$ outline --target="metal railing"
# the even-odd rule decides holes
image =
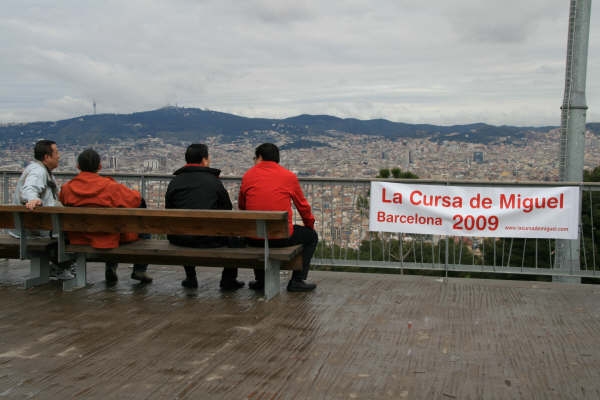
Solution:
[[[580,268],[576,270],[566,270],[557,264],[554,239],[488,238],[369,232],[369,217],[368,202],[371,179],[350,179],[300,178],[301,185],[316,217],[316,229],[321,239],[313,260],[313,264],[325,268],[391,269],[402,273],[414,270],[473,273],[514,274],[584,277],[600,277],[597,227],[594,221],[596,214],[600,219],[600,183],[572,183],[514,182],[509,183],[418,180],[391,180],[423,184],[494,186],[578,186],[582,194],[582,216],[580,220]],[[112,174],[115,179],[141,192],[150,208],[164,208],[164,193],[173,175]],[[1,182],[4,203],[9,203],[20,173],[16,171],[3,171]],[[241,177],[222,177],[223,182],[236,208]],[[59,173],[55,175],[61,185],[75,174]],[[301,221],[296,214],[295,220]]]

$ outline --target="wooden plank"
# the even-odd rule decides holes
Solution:
[[[64,230],[69,231],[100,232],[126,232],[228,236],[257,236],[257,221],[267,221],[268,236],[272,238],[283,238],[288,237],[287,213],[280,211],[247,211],[225,210],[180,210],[112,208],[56,207],[39,207],[32,211],[28,210],[23,206],[3,205],[0,209],[1,222],[10,227],[14,226],[7,213],[21,212],[24,217],[25,227],[29,229],[52,229],[51,214],[60,214]]]
[[[124,244],[116,248],[110,249],[96,249],[90,246],[84,245],[75,245],[71,244],[66,246],[66,252],[79,252],[91,254],[135,254],[154,253],[169,256],[194,257],[198,255],[202,255],[208,258],[213,258],[226,256],[233,259],[243,259],[264,260],[264,249],[260,247],[231,248],[227,247],[209,248],[197,248],[177,246],[172,244],[167,240],[140,240],[132,243]],[[301,252],[302,246],[299,245],[285,247],[271,248],[269,252],[270,257],[282,261],[290,261]]]
[[[15,213],[19,213],[23,219],[25,228],[35,230],[51,230],[52,226],[51,215],[47,214],[42,214],[29,210],[23,206],[8,206],[6,205],[1,207],[0,214],[0,228],[7,229],[11,229],[15,228],[15,224],[14,219]]]
[[[6,212],[0,212],[0,228],[5,229],[12,229],[15,227],[14,220],[13,212],[9,211],[4,211]]]
[[[70,253],[83,253],[93,261],[112,261],[174,265],[193,264],[205,266],[215,266],[249,268],[264,268],[264,249],[260,247],[230,248],[226,247],[214,248],[194,248],[171,245],[167,240],[141,240],[136,242],[125,244],[113,249],[95,249],[89,246],[77,245],[66,245],[66,251]],[[301,245],[270,249],[269,255],[271,259],[280,261],[285,269],[301,269]]]
[[[116,232],[121,233],[128,232],[166,234],[206,235],[215,236],[240,236],[257,237],[257,224],[255,220],[212,219],[208,220],[197,218],[191,218],[183,216],[133,215],[113,215],[109,217],[96,215],[61,215],[63,230],[68,231],[101,232]],[[268,222],[268,236],[274,238],[283,238],[288,237],[287,222],[277,221]]]
[[[20,239],[7,235],[0,235],[0,257],[5,258],[20,258],[20,254],[19,250],[20,246]],[[29,238],[27,242],[27,250],[31,253],[46,252],[50,247],[55,245],[56,241],[55,239],[45,238]]]
[[[51,215],[47,214],[42,214],[31,212],[20,213],[22,218],[23,218],[24,228],[34,230],[52,230],[52,220]]]
[[[30,212],[36,213],[63,214],[72,214],[83,215],[87,214],[96,215],[105,215],[109,216],[118,215],[135,215],[142,216],[146,215],[195,218],[208,219],[232,219],[237,220],[244,219],[255,220],[259,219],[269,221],[286,220],[286,211],[258,211],[236,210],[208,210],[186,209],[166,209],[134,208],[111,208],[89,207],[39,207]],[[28,211],[24,206],[6,205],[0,205],[0,212],[5,211]]]

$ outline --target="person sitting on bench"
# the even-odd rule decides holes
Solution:
[[[80,173],[74,178],[62,186],[59,196],[60,200],[64,206],[83,207],[111,207],[134,208],[145,208],[146,204],[138,191],[133,190],[109,177],[99,175],[98,172],[101,168],[100,155],[94,150],[90,148],[85,150],[79,155],[77,160]],[[82,245],[89,245],[95,248],[116,248],[121,243],[133,242],[148,235],[130,233],[68,232],[67,236],[71,244]],[[142,283],[152,283],[152,277],[147,274],[147,264],[134,264],[131,278]],[[106,284],[113,285],[118,281],[117,271],[118,262],[107,262],[105,269]]]
[[[271,143],[263,143],[255,149],[254,166],[247,171],[242,178],[238,201],[239,210],[287,211],[290,237],[286,239],[269,239],[269,245],[275,247],[281,247],[299,244],[303,244],[303,265],[301,271],[293,271],[292,276],[287,286],[287,290],[291,292],[305,292],[313,290],[317,287],[315,283],[306,282],[312,257],[318,244],[318,235],[314,229],[315,219],[310,206],[303,193],[296,175],[279,164],[280,156],[278,147]],[[254,290],[264,290],[264,270],[254,269],[255,281],[249,282],[249,287]],[[291,202],[296,207],[305,225],[297,225],[292,222],[293,216]],[[264,240],[248,238],[248,243],[252,246],[264,246]]]
[[[37,142],[34,148],[34,156],[35,160],[28,165],[24,170],[19,179],[13,197],[13,204],[18,205],[23,205],[33,211],[36,207],[43,206],[62,206],[58,199],[58,185],[52,172],[55,169],[59,166],[60,155],[55,141],[43,139]],[[49,275],[61,280],[69,280],[74,278],[71,261],[59,263],[57,259],[57,250],[55,245],[51,249],[52,268]],[[28,237],[49,237],[57,234],[56,232],[42,231],[35,231],[27,230]],[[15,237],[19,238],[21,233],[17,230],[13,230],[8,233]]]
[[[165,209],[205,209],[232,210],[232,203],[228,193],[219,177],[221,170],[210,167],[210,159],[207,144],[192,144],[186,149],[185,158],[187,164],[174,172],[175,176],[169,184],[165,196]],[[206,248],[226,246],[235,247],[235,238],[206,236],[180,235],[168,235],[168,239],[172,244],[189,247]],[[224,290],[236,290],[244,286],[244,282],[237,280],[238,268],[224,268],[221,275],[220,288]],[[184,265],[186,278],[181,282],[182,286],[189,288],[198,288],[198,283],[194,265]]]

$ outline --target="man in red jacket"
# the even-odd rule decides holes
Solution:
[[[113,207],[134,208],[145,207],[145,203],[139,192],[131,189],[124,185],[117,182],[111,177],[101,176],[97,173],[101,168],[100,157],[97,152],[90,148],[83,151],[78,157],[78,168],[80,172],[77,176],[62,186],[59,196],[60,201],[64,206],[85,207]],[[116,248],[121,243],[136,241],[140,236],[136,233],[102,233],[68,232],[68,237],[71,244],[89,245],[95,248]],[[152,278],[146,273],[147,264],[134,264],[131,278],[144,283],[152,283]],[[118,264],[114,262],[106,262],[105,276],[107,284],[113,284],[117,282],[118,278],[116,271]]]
[[[315,220],[310,207],[303,193],[296,175],[278,164],[280,160],[278,147],[271,143],[263,143],[255,149],[255,165],[246,172],[242,179],[238,201],[239,210],[287,211],[290,237],[286,239],[270,239],[269,244],[274,247],[279,247],[297,244],[303,244],[303,266],[302,271],[293,271],[292,277],[287,286],[287,290],[293,292],[313,291],[317,284],[306,282],[311,260],[318,242],[318,236],[314,229]],[[261,291],[264,287],[264,270],[255,269],[255,281],[249,283],[249,288]],[[304,225],[294,225],[292,219],[293,215],[291,205],[292,201],[301,216]],[[262,240],[249,239],[250,245],[263,245]]]

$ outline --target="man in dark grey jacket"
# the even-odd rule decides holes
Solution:
[[[204,144],[192,144],[187,148],[185,156],[186,165],[174,172],[175,176],[168,186],[165,198],[165,207],[173,209],[209,209],[232,210],[232,203],[228,193],[219,178],[220,173],[219,169],[210,168],[210,158],[208,152],[208,147]],[[227,246],[231,239],[223,237],[180,235],[168,235],[168,239],[172,244],[189,247],[198,247],[203,248]],[[236,290],[244,286],[243,282],[237,281],[237,268],[223,268],[220,286],[222,290]],[[185,265],[186,279],[182,281],[182,286],[189,288],[197,288],[198,284],[194,265]]]

